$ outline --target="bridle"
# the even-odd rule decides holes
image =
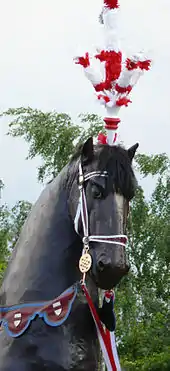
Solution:
[[[89,250],[89,243],[92,242],[97,242],[102,243],[102,242],[111,244],[126,246],[128,239],[126,235],[112,235],[108,236],[98,235],[89,235],[89,225],[88,214],[86,196],[84,187],[84,183],[90,179],[94,177],[108,177],[108,173],[105,171],[103,172],[99,171],[95,171],[84,174],[83,173],[81,162],[79,164],[79,174],[78,183],[80,194],[79,201],[75,218],[74,222],[75,230],[79,235],[78,228],[79,222],[81,217],[81,219],[83,228],[83,236],[82,240],[84,248],[85,251]]]

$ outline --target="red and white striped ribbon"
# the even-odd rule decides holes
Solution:
[[[95,307],[85,284],[82,284],[82,289],[84,293],[92,315],[96,326],[98,337],[102,351],[106,366],[108,371],[121,371],[121,368],[118,355],[117,350],[114,332],[110,332],[109,330],[105,329],[101,321],[100,320]]]

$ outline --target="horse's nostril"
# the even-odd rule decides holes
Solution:
[[[100,259],[98,262],[98,268],[100,272],[104,271],[105,270],[110,269],[111,265],[111,259],[107,258],[109,259],[105,258],[107,259]]]
[[[104,270],[105,266],[105,264],[101,261],[99,261],[98,264],[99,270],[102,271]]]

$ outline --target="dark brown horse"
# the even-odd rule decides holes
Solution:
[[[4,278],[0,293],[0,306],[10,306],[15,304],[50,300],[56,297],[69,287],[80,280],[79,261],[82,253],[84,232],[81,215],[78,210],[80,192],[78,182],[80,163],[86,180],[83,184],[87,204],[89,227],[89,235],[98,236],[120,235],[125,233],[128,210],[128,204],[134,195],[136,183],[131,163],[138,145],[126,150],[118,146],[110,147],[106,145],[93,146],[92,139],[89,139],[76,154],[54,181],[47,185],[29,215],[13,253]],[[80,289],[68,318],[61,326],[51,327],[44,323],[40,318],[36,318],[23,335],[17,338],[9,337],[4,328],[0,334],[0,371],[59,371],[70,370],[79,371],[84,370],[89,371],[98,369],[99,354],[96,330],[85,298]],[[117,285],[123,275],[127,273],[129,268],[126,259],[124,246],[118,244],[92,241],[90,245],[90,253],[92,257],[92,266],[87,276],[87,286],[95,304],[98,304],[98,288],[109,289]],[[89,178],[88,174],[92,174]]]

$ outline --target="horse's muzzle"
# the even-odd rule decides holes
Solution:
[[[98,250],[98,253],[94,262],[92,263],[95,265],[95,269],[93,269],[93,273],[94,279],[98,287],[99,287],[106,290],[110,289],[116,286],[120,281],[128,272],[130,268],[130,265],[128,261],[127,256],[125,249],[125,247],[121,245],[109,245],[111,246],[107,246],[107,248],[103,249],[101,247],[101,252],[100,254]]]

